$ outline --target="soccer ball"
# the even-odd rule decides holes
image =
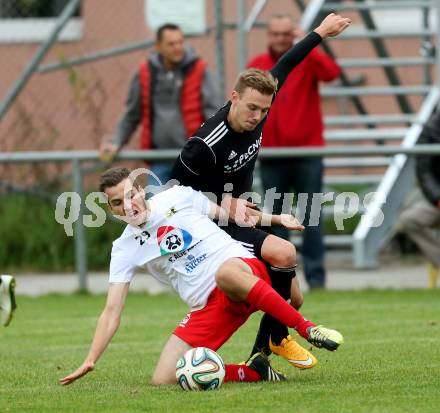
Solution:
[[[188,350],[178,361],[176,365],[176,377],[182,389],[187,391],[196,390],[210,390],[219,388],[223,381],[225,374],[225,369],[223,361],[219,355],[214,351],[204,347],[199,347]]]

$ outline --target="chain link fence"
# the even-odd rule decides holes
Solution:
[[[152,44],[154,35],[145,18],[148,0],[132,0],[124,2],[113,0],[84,0],[41,63],[38,70],[31,78],[0,122],[0,151],[72,149],[96,149],[104,136],[112,132],[123,109],[131,77],[148,53],[147,43]],[[3,63],[0,78],[0,100],[2,100],[24,71],[40,45],[53,28],[57,18],[70,0],[0,0],[0,58]],[[239,30],[231,29],[240,19],[240,3],[244,4],[246,17],[257,2],[232,0],[205,0],[207,33],[186,39],[209,64],[211,70],[216,74],[224,74],[225,83],[222,91],[229,90],[240,66],[240,41]],[[272,13],[281,11],[290,13],[297,21],[301,15],[299,4],[309,3],[289,0],[268,1],[258,20],[265,22]],[[245,51],[248,57],[263,52],[266,44],[265,30],[257,26],[249,33]],[[356,48],[346,48],[346,42],[334,45],[338,55],[350,54]],[[354,67],[347,72],[355,79],[368,72],[366,68],[360,71]],[[339,101],[332,112],[326,104],[325,111],[333,115],[345,109]],[[77,58],[83,58],[91,55],[101,56],[76,65]],[[139,142],[134,137],[130,148],[136,148]],[[218,42],[218,37],[224,38],[224,48]]]
[[[49,1],[45,0],[2,0],[0,3],[0,18],[49,18],[58,16],[67,4],[69,0],[53,0]],[[75,14],[79,15],[79,11]]]
[[[147,26],[145,14],[146,2],[142,0],[132,0],[125,2],[114,0],[99,1],[95,0],[84,0],[75,15],[61,33],[59,40],[52,46],[37,70],[7,111],[0,124],[0,151],[92,149],[97,149],[103,137],[112,132],[123,109],[131,78],[152,47],[155,32]],[[43,40],[53,27],[68,0],[0,0],[0,18],[11,30],[0,29],[0,53],[2,62],[9,62],[2,69],[0,80],[0,95],[3,99],[11,87],[18,80]],[[212,28],[215,20],[213,2],[209,2],[206,12],[207,24],[211,29],[204,35],[186,39],[208,63],[211,70],[215,72],[215,32]],[[76,58],[105,53],[106,58],[100,57],[81,64],[74,64]],[[133,137],[131,147],[138,147],[138,141]]]
[[[4,115],[0,114],[0,152],[97,149],[102,139],[112,133],[124,106],[131,78],[154,45],[154,31],[147,22],[146,11],[150,0],[82,0],[80,5],[25,85]],[[188,37],[187,41],[209,65],[211,71],[216,74],[223,94],[230,90],[239,69],[247,59],[265,50],[267,40],[264,24],[257,24],[247,36],[247,41],[242,41],[236,24],[246,18],[257,0],[204,0],[207,31],[202,34]],[[61,14],[72,0],[0,0],[0,59],[2,66],[0,77],[0,103],[19,80],[38,50],[53,30]],[[0,164],[0,215],[6,192],[29,192],[51,202],[57,193],[71,189],[71,164],[46,162],[37,164]],[[268,0],[257,21],[266,22],[273,13],[282,12],[290,13],[297,21],[301,16],[301,6],[307,5],[309,1]],[[327,98],[323,98],[324,114],[354,114],[348,98]],[[354,57],[366,52],[368,58],[374,55],[367,47],[349,47],[347,41],[333,44],[337,56]],[[377,69],[359,69],[355,67],[347,70],[348,77],[373,83],[376,78],[383,79]],[[419,39],[393,45],[393,51],[399,54],[419,47]],[[86,188],[96,188],[96,174],[91,174],[86,179]],[[140,141],[134,136],[127,148],[137,149]],[[414,75],[402,68],[402,77],[412,79]],[[11,251],[20,248],[10,242]],[[55,243],[48,239],[47,250]],[[31,251],[29,257],[35,256],[35,251]],[[12,204],[10,211],[18,209]],[[377,105],[375,100],[370,107]],[[5,251],[3,257],[10,253]]]
[[[123,109],[131,78],[154,45],[154,31],[149,26],[146,16],[149,0],[132,0],[124,2],[116,0],[82,0],[79,7],[62,31],[34,73],[1,119],[0,126],[0,152],[39,150],[97,149],[102,139],[112,133]],[[4,63],[0,79],[0,100],[4,99],[14,84],[18,81],[40,46],[50,33],[69,0],[0,0],[0,58]],[[206,33],[188,36],[187,41],[208,64],[220,85],[223,93],[231,87],[239,68],[239,31],[235,29],[239,20],[239,2],[227,0],[203,0],[206,19]],[[54,176],[53,166],[44,165],[11,165],[0,170],[3,179],[12,179],[26,185],[38,178],[40,184],[46,176]],[[267,4],[263,20],[280,7],[299,16],[299,10],[292,1],[278,0]],[[261,45],[257,39],[265,40],[265,31],[256,29],[257,38],[249,36],[249,43]],[[138,148],[139,140],[134,136],[127,148]],[[255,2],[245,1],[248,12]]]
[[[146,22],[146,8],[149,3],[144,0],[83,0],[39,65],[0,120],[0,152],[97,149],[103,137],[112,133],[124,106],[131,78],[154,45],[154,31]],[[2,271],[29,268],[44,271],[68,271],[74,269],[74,243],[72,238],[66,237],[62,227],[54,221],[55,201],[58,193],[72,190],[72,163],[41,162],[37,163],[5,163],[0,165],[0,213],[2,217],[0,228],[0,260]],[[41,46],[51,33],[70,0],[0,0],[0,59],[3,67],[0,76],[0,105],[26,71]],[[206,34],[188,37],[187,41],[208,64],[213,74],[222,69],[222,60],[216,54],[216,5],[223,3],[209,0],[206,4]],[[120,225],[110,224],[85,234],[88,241],[87,255],[90,269],[106,268],[108,262],[109,246],[108,240],[116,237],[120,232]],[[85,176],[85,188],[96,189],[96,173]],[[93,170],[95,162],[82,162],[83,168]],[[139,140],[134,136],[129,147],[138,148]],[[229,7],[235,8],[234,2],[229,2]]]

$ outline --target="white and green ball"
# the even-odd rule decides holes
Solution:
[[[223,361],[219,355],[214,351],[204,347],[198,347],[188,350],[178,361],[176,365],[176,377],[182,389],[187,391],[196,390],[209,390],[218,389],[221,385],[224,379],[225,373],[225,369]]]

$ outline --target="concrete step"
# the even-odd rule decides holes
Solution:
[[[350,209],[336,207],[333,205],[324,205],[322,211],[324,213],[324,217],[328,217],[344,215],[349,215],[354,216],[358,214],[363,214],[365,211],[365,207],[361,206],[358,206],[360,207],[355,209],[353,208],[348,208]]]
[[[320,91],[321,96],[328,97],[357,96],[389,95],[423,94],[428,94],[431,90],[433,86],[425,85],[413,85],[409,86],[381,86],[359,87],[323,87]]]
[[[430,65],[436,63],[434,57],[400,57],[398,58],[385,58],[365,59],[361,58],[349,59],[338,59],[337,61],[339,65],[343,68],[362,68],[384,66],[407,66]]]
[[[333,11],[337,12],[354,10],[358,11],[380,9],[415,9],[425,7],[435,7],[437,3],[433,0],[399,0],[401,1],[395,0],[397,1],[386,1],[364,2],[363,3],[357,2],[342,3],[340,2],[325,2],[321,8],[322,11],[326,11],[330,12]]]
[[[324,235],[324,243],[326,247],[347,247],[351,248],[353,241],[351,235]],[[290,241],[296,246],[302,246],[302,236],[295,234],[291,236]]]
[[[339,116],[328,116],[324,117],[324,123],[326,126],[343,125],[375,124],[385,124],[408,123],[412,123],[417,121],[417,117],[415,115],[395,114],[379,114],[375,115],[361,115]]]
[[[354,129],[332,130],[326,130],[324,133],[325,138],[328,142],[335,141],[351,141],[374,140],[394,140],[403,139],[408,131],[408,128],[381,128],[377,129]]]
[[[323,183],[326,191],[334,190],[334,188],[329,189],[328,186],[349,185],[377,185],[380,181],[382,179],[382,175],[370,174],[364,174],[362,175],[325,175],[323,179]],[[259,187],[262,188],[262,184],[260,174],[255,174],[253,181],[253,186],[260,191]]]
[[[384,157],[355,158],[330,158],[324,159],[324,164],[326,168],[338,168],[367,167],[387,167],[390,162],[390,158]]]
[[[351,184],[355,185],[364,184],[378,184],[381,180],[383,176],[374,174],[365,174],[361,175],[328,175],[324,176],[324,185],[342,185]]]
[[[367,39],[372,38],[410,38],[429,37],[437,35],[435,29],[421,29],[417,30],[411,29],[411,31],[397,30],[385,30],[387,31],[358,29],[353,27],[349,30],[345,31],[336,37],[332,38],[332,41],[339,40],[343,41],[344,40]]]

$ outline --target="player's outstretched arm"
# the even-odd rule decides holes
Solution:
[[[120,283],[116,284],[111,284],[109,288],[106,305],[98,321],[91,347],[85,360],[79,368],[69,375],[59,380],[60,384],[64,385],[68,385],[87,374],[94,369],[96,363],[110,342],[119,327],[121,315],[125,302],[129,287],[129,283]]]
[[[315,30],[310,33],[303,39],[291,48],[279,59],[277,63],[270,71],[274,77],[278,79],[278,89],[280,89],[287,77],[294,68],[303,61],[306,56],[317,46],[321,43],[324,38],[335,36],[343,31],[350,25],[351,21],[350,19],[332,13],[327,16]]]
[[[287,229],[292,230],[303,231],[305,228],[298,220],[295,216],[288,214],[281,214],[279,215],[274,215],[273,218],[273,225],[280,225],[286,228]]]
[[[304,226],[292,215],[288,214],[284,214],[276,215],[270,214],[257,210],[253,208],[248,208],[248,213],[254,217],[258,224],[262,226],[281,225],[287,229],[291,230],[304,231]]]
[[[234,198],[227,194],[222,201],[220,206],[209,200],[209,210],[208,215],[210,219],[217,220],[217,223],[220,227],[229,223],[227,222],[233,222],[241,226],[251,227],[256,225],[256,219],[248,212],[248,208],[256,205],[244,199],[238,198]]]
[[[60,384],[64,385],[68,385],[85,375],[94,369],[95,363],[90,361],[84,361],[84,362],[79,368],[69,375],[59,380]]]
[[[221,208],[224,212],[223,213],[227,215],[230,222],[233,222],[240,226],[248,227],[252,227],[256,225],[257,221],[253,214],[249,211],[256,205],[243,198],[235,198],[231,196],[227,195],[223,199],[221,203]]]
[[[315,32],[320,35],[322,39],[329,37],[334,37],[338,35],[348,27],[351,23],[351,19],[332,13],[328,15],[314,31]]]

